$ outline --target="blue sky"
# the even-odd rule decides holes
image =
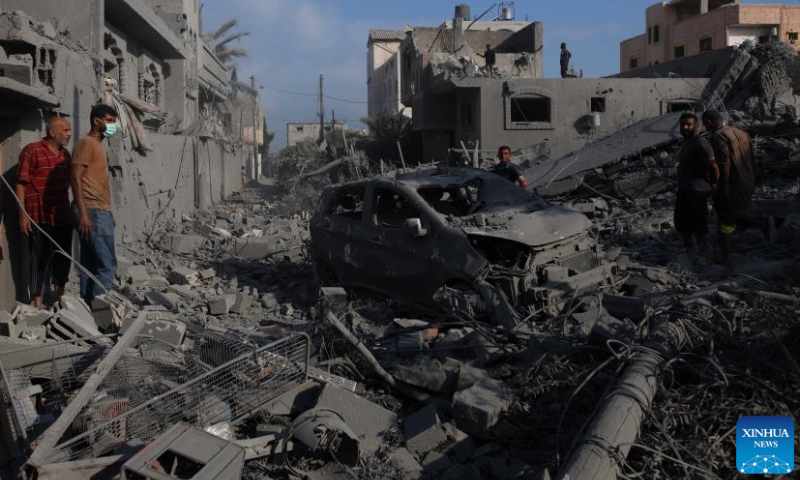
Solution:
[[[480,13],[495,2],[474,3],[463,0],[403,0],[397,1],[375,0],[206,0],[204,10],[204,29],[210,31],[232,17],[239,17],[241,29],[252,33],[240,42],[250,53],[250,58],[240,60],[240,80],[255,75],[259,84],[264,85],[261,96],[270,130],[276,132],[275,148],[285,147],[286,123],[293,121],[316,121],[316,97],[283,93],[272,88],[303,93],[317,92],[319,74],[324,74],[326,94],[355,102],[366,102],[366,48],[368,32],[371,28],[402,29],[406,26],[435,26],[452,17],[455,3],[469,3],[474,16]],[[617,73],[619,63],[619,41],[644,32],[644,11],[655,0],[528,0],[515,2],[517,19],[542,21],[544,28],[545,76],[557,76],[559,71],[558,49],[561,42],[568,43],[575,67],[584,70],[584,76],[594,77]],[[366,104],[326,100],[327,120],[333,108],[337,119],[346,120],[352,128],[360,128],[359,119],[366,115]],[[767,3],[798,5],[796,0],[771,0]],[[745,0],[742,3],[766,3]]]

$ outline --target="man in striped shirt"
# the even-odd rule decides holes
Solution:
[[[70,271],[70,260],[57,252],[58,248],[42,232],[47,233],[66,253],[71,253],[73,233],[69,200],[70,176],[70,154],[66,147],[72,135],[70,122],[64,118],[54,117],[46,125],[47,136],[40,141],[29,144],[23,149],[19,157],[16,193],[24,207],[18,215],[22,234],[29,240],[23,249],[23,264],[28,264],[26,283],[29,287],[34,306],[40,309],[44,287],[52,279],[56,302],[63,295]],[[41,231],[31,224],[31,220],[40,227]]]

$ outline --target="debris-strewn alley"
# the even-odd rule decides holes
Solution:
[[[800,446],[793,424],[800,415],[800,61],[794,24],[752,24],[778,7],[797,14],[799,7],[679,0],[649,7],[670,43],[682,24],[701,30],[726,14],[726,45],[699,33],[699,52],[680,44],[665,58],[657,26],[620,44],[621,74],[585,79],[564,42],[560,49],[561,78],[545,78],[542,23],[516,19],[514,2],[503,2],[476,16],[463,4],[441,26],[368,31],[368,103],[364,130],[350,131],[346,120],[325,119],[325,96],[319,76],[319,122],[288,122],[286,147],[274,153],[256,78],[240,83],[235,60],[246,57],[236,19],[203,31],[200,7],[181,0],[95,0],[74,5],[80,15],[52,22],[14,0],[2,0],[0,23],[0,170],[0,479],[50,480],[113,479],[342,479],[498,480],[733,479],[749,473],[796,479],[793,454]]]

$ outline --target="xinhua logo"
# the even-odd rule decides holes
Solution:
[[[739,419],[737,423],[736,460],[738,471],[743,474],[785,474],[794,471],[794,423],[791,418],[784,416],[747,416]]]

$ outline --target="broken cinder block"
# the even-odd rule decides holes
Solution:
[[[178,266],[173,268],[168,277],[169,284],[184,285],[196,285],[200,284],[200,279],[197,271],[182,266]]]
[[[500,418],[500,414],[510,406],[513,399],[513,391],[501,381],[489,378],[483,378],[467,389],[457,392],[454,396],[452,402],[453,414],[458,428],[470,434],[480,437],[486,437],[490,435],[489,430],[497,424]]]
[[[132,284],[142,284],[148,282],[151,278],[144,265],[134,265],[128,269],[128,282]]]
[[[208,300],[209,312],[212,315],[223,315],[229,313],[231,308],[236,303],[236,294],[226,294],[212,297]]]
[[[428,453],[443,444],[448,440],[440,421],[435,403],[430,403],[421,409],[404,418],[404,436],[408,449],[416,454],[420,457],[424,457]]]
[[[180,347],[184,339],[187,326],[182,323],[159,318],[155,318],[147,317],[145,324],[139,334],[141,336],[151,336],[168,344],[175,347]],[[125,333],[135,321],[137,317],[129,316],[125,320],[120,330],[121,335]]]

